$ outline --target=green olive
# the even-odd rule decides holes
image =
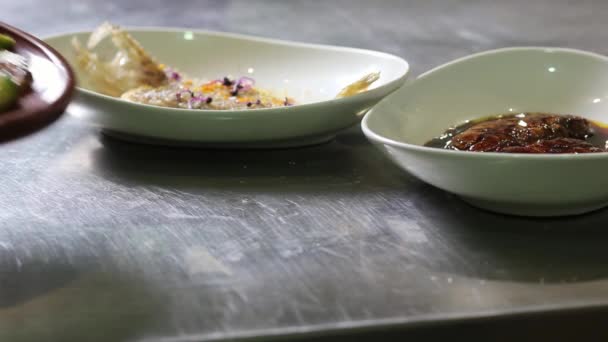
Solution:
[[[0,74],[0,112],[4,111],[8,109],[14,105],[17,100],[19,96],[19,89],[18,85],[13,82],[10,77]]]
[[[14,39],[8,35],[0,34],[0,49],[9,49],[13,47],[16,43]]]

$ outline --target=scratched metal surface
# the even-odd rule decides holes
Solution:
[[[86,123],[67,115],[46,131],[0,147],[0,341],[119,341],[192,341],[279,334],[392,323],[403,323],[608,303],[608,252],[605,247],[607,210],[578,218],[535,220],[500,216],[473,209],[454,197],[423,184],[397,169],[367,143],[358,129],[349,130],[332,143],[309,148],[273,151],[225,151],[181,150],[131,145],[106,139]],[[451,59],[481,50],[512,45],[546,45],[574,47],[608,54],[608,36],[605,29],[608,1],[479,1],[175,1],[71,1],[1,1],[0,19],[40,35],[90,28],[106,18],[121,24],[201,27],[303,41],[345,45],[382,50],[408,58],[416,74]]]

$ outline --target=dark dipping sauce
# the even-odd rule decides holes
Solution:
[[[566,153],[586,153],[607,152],[608,126],[591,121],[581,117],[570,115],[559,115],[543,113],[521,113],[519,114],[509,114],[477,119],[447,130],[442,135],[427,142],[424,146],[453,150],[480,152],[527,153],[547,153],[551,154]]]

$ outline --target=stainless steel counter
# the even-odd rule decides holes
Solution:
[[[86,122],[67,115],[51,127],[33,136],[0,146],[0,341],[201,341],[308,333],[358,334],[375,327],[379,331],[400,330],[395,340],[436,326],[438,331],[470,322],[520,321],[497,332],[483,330],[492,341],[529,325],[512,317],[553,317],[550,311],[583,308],[595,312],[584,319],[605,318],[604,305],[608,304],[607,210],[580,217],[543,220],[500,216],[471,208],[455,197],[421,183],[394,166],[365,140],[358,128],[351,129],[329,144],[306,148],[269,151],[220,151],[164,148],[129,144],[105,138]],[[564,46],[608,53],[607,2],[597,1],[357,1],[81,1],[4,0],[0,19],[41,36],[92,27],[106,19],[125,25],[179,26],[214,29],[294,40],[369,48],[401,55],[411,63],[414,74],[472,52],[512,45]],[[573,329],[574,315],[550,327],[562,337]]]

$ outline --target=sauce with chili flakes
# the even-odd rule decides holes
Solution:
[[[442,135],[427,142],[424,146],[453,150],[477,152],[530,153],[548,153],[552,154],[565,153],[584,153],[607,152],[608,126],[578,116],[541,113],[521,113],[519,114],[507,114],[473,120],[452,128],[447,129]]]

